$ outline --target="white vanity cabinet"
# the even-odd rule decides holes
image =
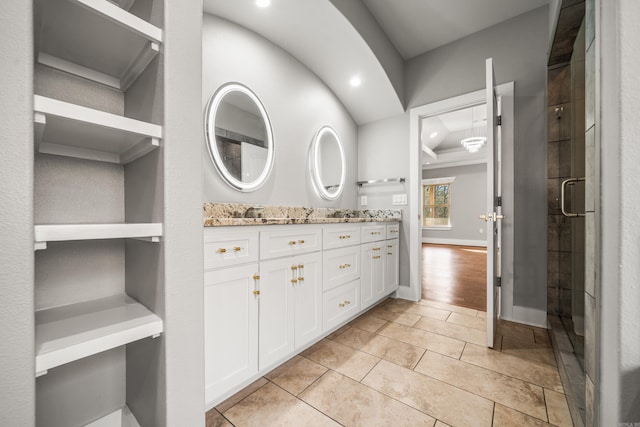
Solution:
[[[286,360],[352,319],[360,313],[396,290],[398,285],[398,223],[360,223],[312,225],[275,225],[204,228],[205,298],[205,372],[206,404],[209,409]]]

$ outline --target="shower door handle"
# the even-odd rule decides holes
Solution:
[[[567,212],[565,208],[565,193],[567,185],[576,185],[574,184],[581,181],[585,181],[584,177],[580,178],[570,178],[563,181],[561,185],[561,211],[564,216],[569,217],[584,217],[586,214]]]

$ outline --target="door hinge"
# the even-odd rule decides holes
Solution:
[[[496,206],[498,207],[502,207],[502,196],[497,196],[496,199]]]
[[[500,115],[498,116],[496,116],[496,124],[497,126],[501,126],[502,124],[502,116]]]
[[[501,277],[497,277],[496,280],[496,285],[497,287],[501,287]]]

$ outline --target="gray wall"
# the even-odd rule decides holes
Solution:
[[[455,181],[450,186],[451,207],[450,220],[452,228],[447,230],[422,229],[423,238],[443,239],[475,241],[482,241],[486,243],[486,227],[484,222],[478,221],[478,215],[486,211],[487,181],[486,163],[480,164],[454,167],[423,170],[423,179],[447,177],[455,177]],[[479,233],[481,228],[483,232]]]
[[[33,50],[32,2],[11,2],[3,5],[3,10],[0,16],[0,115],[0,145],[3,151],[0,157],[0,180],[2,184],[0,192],[0,237],[3,243],[0,247],[0,343],[0,362],[2,366],[0,376],[0,425],[13,426],[30,426],[35,424],[34,341],[34,308],[33,273],[34,265],[33,242],[33,112],[33,66],[31,54]]]
[[[484,87],[485,58],[493,57],[497,84],[515,80],[514,170],[518,173],[503,176],[505,203],[514,203],[513,225],[503,229],[505,239],[510,233],[514,242],[514,287],[513,304],[538,313],[546,312],[546,143],[546,101],[546,59],[548,36],[549,11],[545,6],[429,52],[406,62],[405,85],[405,98],[410,108],[478,90]],[[379,167],[370,170],[381,176],[398,174],[407,175],[409,170],[409,113],[400,118],[394,118],[361,127],[358,141],[360,164],[370,163]],[[388,147],[380,149],[379,138],[364,129],[374,130],[385,135]],[[408,285],[408,263],[401,263],[401,278],[406,278],[400,284]],[[392,207],[389,196],[380,207]],[[407,212],[404,225],[412,218]],[[416,188],[409,181],[406,188]],[[401,258],[408,256],[401,251]],[[366,178],[361,172],[359,178]],[[502,147],[508,151],[512,147]]]
[[[205,15],[203,26],[203,73],[202,110],[211,96],[219,86],[230,81],[242,82],[256,93],[265,107],[272,123],[276,152],[273,170],[265,185],[258,190],[250,193],[241,193],[230,188],[219,176],[210,160],[204,141],[202,145],[202,157],[204,172],[203,202],[227,202],[298,206],[355,208],[356,195],[357,153],[357,127],[348,112],[331,91],[307,68],[289,54],[265,39],[237,25],[210,15]],[[345,190],[337,201],[324,201],[317,197],[313,191],[308,171],[308,153],[313,136],[324,124],[335,128],[344,145],[347,168]]]

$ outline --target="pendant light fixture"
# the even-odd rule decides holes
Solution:
[[[476,127],[474,120],[474,111],[475,107],[472,107],[471,112],[471,125],[470,129],[466,132],[465,138],[460,141],[464,148],[471,153],[477,153],[481,147],[483,147],[487,140],[486,136],[486,127],[481,125]],[[479,121],[480,124],[484,121]]]

